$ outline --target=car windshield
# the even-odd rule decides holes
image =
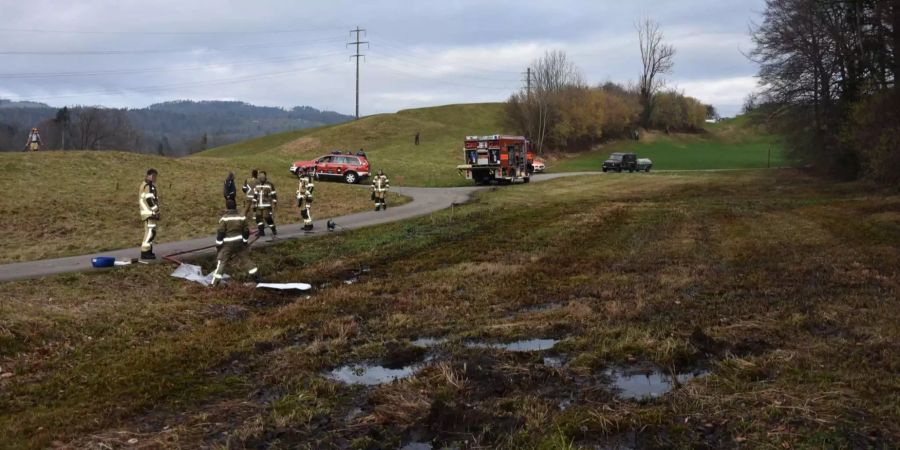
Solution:
[[[622,160],[623,155],[621,154],[615,153],[610,156],[610,159],[613,160],[619,161]]]
[[[318,159],[318,162],[321,163],[329,162],[331,159],[331,157],[330,156],[326,156]]]

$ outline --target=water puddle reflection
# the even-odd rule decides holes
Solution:
[[[542,351],[552,349],[559,341],[555,339],[532,339],[528,340],[524,340],[507,343],[470,342],[464,344],[469,348],[479,348],[503,350],[513,352],[525,352]]]
[[[685,383],[695,378],[707,375],[709,371],[699,371],[678,373],[673,381],[671,375],[657,368],[653,369],[612,368],[604,372],[611,380],[617,396],[622,399],[633,400],[645,400],[657,398],[672,390],[678,384]]]

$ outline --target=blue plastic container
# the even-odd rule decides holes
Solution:
[[[92,263],[93,267],[98,268],[113,267],[116,259],[112,257],[108,257],[100,256],[101,257],[96,257],[92,259]]]

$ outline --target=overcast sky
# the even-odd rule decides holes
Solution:
[[[660,23],[667,40],[678,48],[673,73],[667,77],[668,85],[716,106],[725,116],[738,112],[744,97],[755,87],[756,66],[742,55],[752,49],[747,28],[764,10],[764,0],[506,0],[414,1],[404,0],[343,1],[85,0],[0,0],[0,98],[38,101],[57,106],[73,104],[136,107],[173,99],[238,100],[260,105],[289,107],[303,104],[350,114],[354,112],[354,64],[349,57],[350,28],[365,27],[361,80],[361,115],[365,115],[421,106],[503,100],[523,85],[524,71],[531,61],[552,49],[565,50],[591,84],[613,81],[624,83],[636,79],[641,69],[634,22],[645,15]]]

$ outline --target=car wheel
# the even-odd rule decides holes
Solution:
[[[608,170],[608,169],[604,167],[603,169],[602,167],[602,172],[606,173]]]
[[[523,180],[524,183],[529,183],[530,181],[530,177],[524,177]]]
[[[617,168],[619,169],[616,169],[617,174],[618,173],[622,173],[622,169],[621,168]]]
[[[645,170],[645,172],[649,173],[651,168],[649,167],[648,166]]]
[[[347,184],[356,184],[358,181],[358,177],[356,173],[352,172],[346,172],[344,175],[344,179]]]

